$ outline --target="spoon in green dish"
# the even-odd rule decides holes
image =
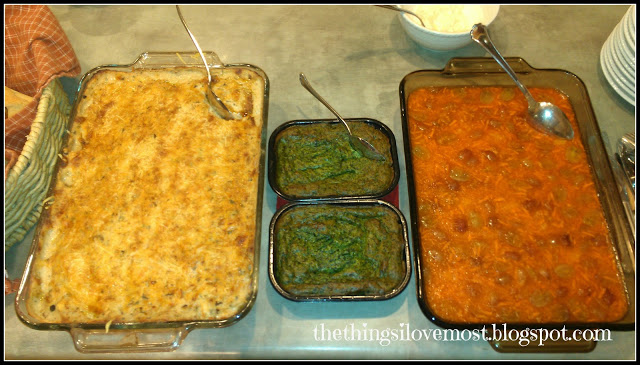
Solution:
[[[302,85],[304,87],[337,117],[343,124],[346,127],[349,134],[349,140],[352,147],[356,150],[360,152],[366,157],[370,159],[382,161],[386,158],[374,147],[370,143],[363,139],[354,135],[346,122],[330,104],[315,91],[312,87],[304,74],[300,72],[299,78]]]

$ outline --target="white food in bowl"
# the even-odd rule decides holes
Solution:
[[[475,5],[425,5],[416,7],[415,13],[425,22],[425,28],[445,33],[459,33],[467,31],[470,28],[468,24],[474,24],[475,19],[478,18],[478,10],[479,6]],[[421,25],[416,17],[410,17],[411,21],[418,25]]]
[[[404,13],[400,13],[401,24],[409,36],[417,43],[424,47],[435,50],[451,50],[463,47],[472,42],[470,35],[470,30],[474,24],[481,23],[488,26],[496,18],[500,5],[403,5],[400,7],[418,14],[425,23],[425,27],[421,26],[420,21],[412,15]]]

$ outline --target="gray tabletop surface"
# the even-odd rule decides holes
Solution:
[[[369,117],[383,122],[392,129],[399,147],[403,144],[398,86],[405,75],[420,69],[441,70],[451,57],[490,57],[475,43],[455,51],[439,52],[422,49],[405,34],[395,12],[367,5],[184,5],[182,12],[203,49],[216,52],[224,63],[251,63],[264,70],[270,81],[268,135],[281,124],[290,120],[314,118],[333,118],[332,114],[300,86],[297,74],[304,72],[318,91],[345,117]],[[318,337],[323,330],[370,329],[400,333],[426,332],[438,329],[421,311],[417,302],[414,275],[402,294],[387,301],[347,303],[332,302],[300,303],[287,300],[274,291],[267,274],[268,223],[276,210],[276,195],[265,182],[258,296],[253,308],[245,318],[226,328],[195,329],[188,334],[177,350],[167,352],[84,354],[77,351],[68,332],[35,330],[28,327],[17,318],[14,308],[15,293],[5,296],[5,359],[271,359],[275,358],[346,359],[635,359],[635,331],[612,331],[609,341],[598,341],[594,350],[586,353],[499,353],[483,340],[439,341],[422,337],[389,337],[392,341]],[[630,4],[610,5],[502,5],[496,19],[489,27],[493,41],[505,57],[521,57],[534,67],[566,70],[578,76],[586,85],[608,154],[612,158],[618,139],[625,133],[635,131],[635,107],[619,96],[604,77],[599,60],[603,44],[628,9]],[[75,50],[84,73],[99,65],[131,63],[144,51],[195,51],[172,5],[50,5]],[[33,229],[23,241],[5,252],[5,265],[11,277],[21,277],[33,234]],[[401,169],[399,206],[406,218],[410,218],[403,150],[398,148]]]

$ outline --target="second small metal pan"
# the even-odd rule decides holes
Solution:
[[[411,272],[410,255],[406,222],[401,212],[391,204],[380,200],[336,200],[320,202],[293,202],[280,209],[273,217],[270,226],[269,264],[268,269],[270,281],[279,294],[292,301],[346,301],[385,300],[398,295],[407,285]]]

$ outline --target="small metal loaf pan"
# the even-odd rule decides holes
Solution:
[[[271,221],[268,272],[273,287],[285,298],[295,301],[356,301],[389,299],[399,294],[407,285],[411,272],[410,255],[406,220],[400,211],[393,205],[379,199],[359,200],[310,201],[289,203],[276,212]]]
[[[385,155],[385,161],[368,159],[350,146],[347,129],[336,119],[296,120],[287,122],[279,126],[272,134],[269,140],[268,173],[269,184],[280,197],[288,201],[350,199],[379,199],[393,191],[399,180],[399,168],[395,138],[391,130],[384,124],[376,120],[367,118],[350,118],[346,120],[355,135],[364,138]]]

